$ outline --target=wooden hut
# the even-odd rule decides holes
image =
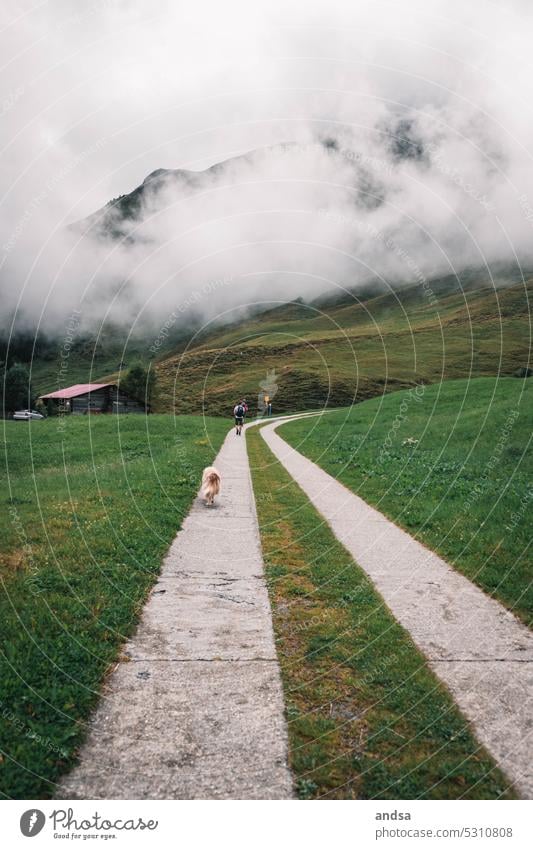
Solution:
[[[39,400],[46,404],[51,402],[57,405],[57,412],[62,414],[113,413],[123,414],[128,413],[145,413],[150,412],[150,405],[129,396],[125,392],[121,391],[119,385],[110,383],[104,384],[91,383],[89,384],[78,384],[40,396]]]

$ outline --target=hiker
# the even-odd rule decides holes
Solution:
[[[236,435],[241,435],[244,420],[245,412],[245,408],[241,400],[234,408],[233,412],[235,421]]]

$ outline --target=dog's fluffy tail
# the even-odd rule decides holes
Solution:
[[[220,475],[217,469],[213,467],[209,467],[204,470],[202,478],[202,484],[205,492],[209,491],[210,494],[215,495],[220,492]]]

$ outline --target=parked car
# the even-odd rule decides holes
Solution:
[[[21,421],[36,420],[40,420],[46,417],[37,411],[33,410],[19,410],[14,413],[13,418],[15,420]]]

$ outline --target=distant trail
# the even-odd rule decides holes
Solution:
[[[533,723],[533,634],[508,611],[442,560],[285,442],[274,430],[283,421],[276,421],[260,430],[266,443],[328,523],[336,536],[371,579],[392,612],[427,658],[433,671],[448,687],[463,713],[472,723],[478,739],[488,750],[524,798],[533,798],[533,764],[531,754],[531,738]]]
[[[287,763],[287,739],[280,674],[274,644],[270,606],[264,577],[258,527],[244,434],[240,438],[230,431],[215,461],[222,474],[222,491],[214,508],[207,508],[197,499],[164,560],[161,574],[146,605],[135,636],[125,646],[122,659],[107,681],[101,701],[90,724],[90,732],[80,754],[80,763],[63,781],[59,791],[62,798],[285,799],[293,796],[292,779]]]

